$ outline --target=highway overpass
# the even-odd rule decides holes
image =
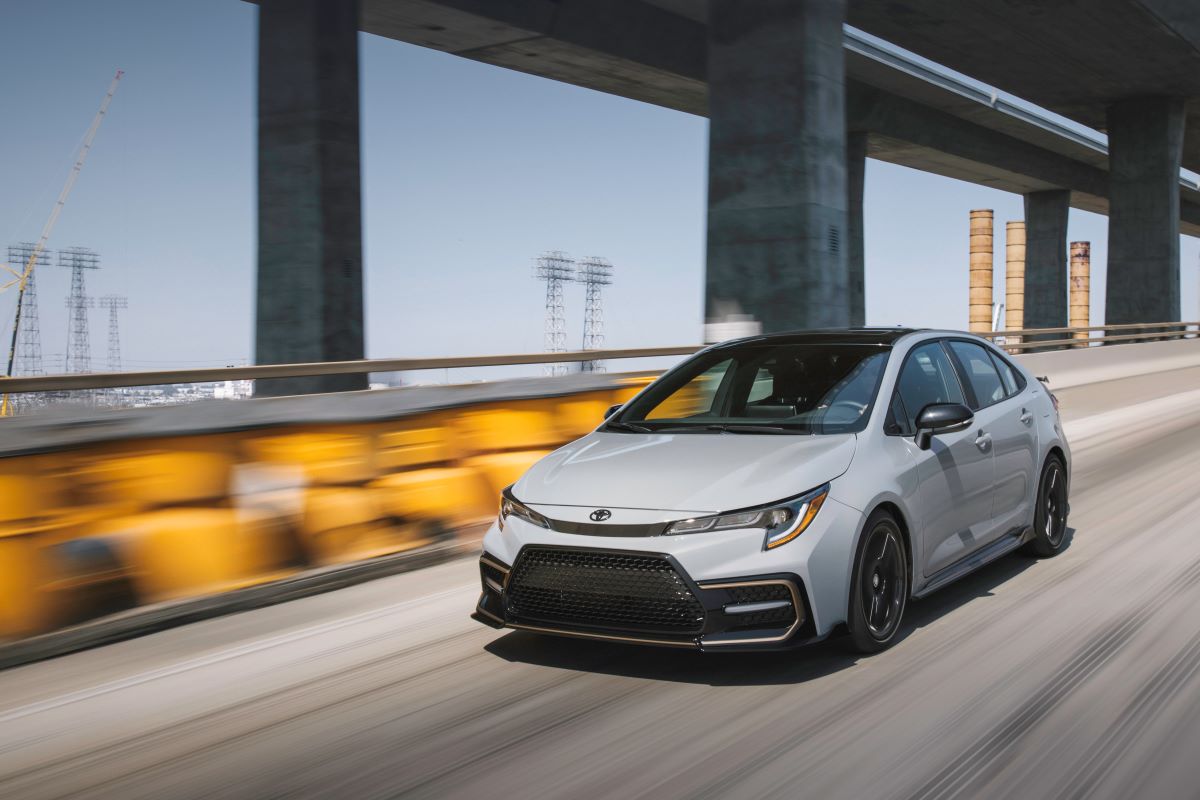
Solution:
[[[1179,166],[1194,161],[1183,118],[1195,94],[1193,32],[1165,0],[1106,0],[1096,5],[996,12],[985,3],[945,4],[940,12],[914,12],[920,30],[902,35],[909,5],[874,1],[741,3],[719,0],[515,0],[363,0],[358,4],[318,0],[259,2],[259,285],[273,287],[258,297],[258,360],[263,363],[354,358],[362,355],[356,30],[710,117],[708,312],[750,311],[770,329],[862,321],[862,180],[866,155],[1026,195],[1028,242],[1026,325],[1034,328],[1066,325],[1066,294],[1042,289],[1066,283],[1065,225],[1069,206],[1113,214],[1109,246],[1108,322],[1179,319],[1178,234],[1200,230],[1200,193],[1191,181],[1180,183]],[[1006,89],[1102,129],[1109,108],[1118,122],[1111,156],[1095,139],[1024,108],[988,97],[973,84],[844,29],[846,21]],[[358,386],[352,376],[262,384],[267,393]],[[1108,57],[1131,43],[1154,59]],[[1001,55],[1008,41],[1021,41],[1021,60]]]
[[[1182,797],[1194,794],[1194,755],[1200,744],[1200,543],[1195,535],[1200,480],[1194,467],[1200,434],[1200,343],[1189,340],[1021,356],[1033,370],[1050,372],[1074,452],[1070,546],[1061,557],[1041,562],[1014,555],[911,607],[903,638],[893,649],[869,658],[848,657],[836,640],[797,652],[739,656],[656,650],[490,630],[468,619],[479,590],[474,557],[293,602],[206,621],[0,673],[0,795],[7,797],[472,797],[741,797],[797,795],[837,798]],[[242,401],[268,410],[281,401]]]

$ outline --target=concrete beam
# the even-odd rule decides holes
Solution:
[[[262,364],[350,360],[364,356],[359,131],[358,31],[357,0],[261,0],[259,16],[258,79],[258,253],[256,362]],[[272,395],[366,389],[365,374],[257,381],[256,394]]]
[[[1067,233],[1070,193],[1064,190],[1049,190],[1025,194],[1024,199],[1026,236],[1023,328],[1066,327],[1068,320],[1067,249]]]
[[[707,114],[707,36],[705,0],[446,0],[362,0],[362,31],[557,80],[700,115]],[[920,67],[872,57],[858,40],[846,47],[847,102],[860,108],[884,97],[895,97],[892,114],[904,107],[929,111],[904,131],[872,129],[867,156],[1018,194],[1052,188],[1072,188],[1072,207],[1107,214],[1106,153],[1003,111],[1004,103],[994,106],[942,82],[923,79]],[[1185,219],[1184,232],[1200,236],[1200,214],[1194,223]],[[937,136],[937,126],[954,121],[967,124]],[[1012,153],[994,165],[991,152]],[[1095,173],[1076,173],[1076,166],[1095,167]],[[860,13],[857,0],[849,13]]]
[[[850,317],[846,247],[847,185],[842,31],[844,8],[841,0],[759,0],[751,5],[734,0],[710,0],[708,70],[710,131],[706,293],[706,314],[712,322],[734,313],[754,315],[766,331],[848,325]]]
[[[1108,180],[1104,170],[990,129],[984,126],[853,81],[848,88],[847,123],[848,129],[868,131],[886,138],[905,142],[961,160],[988,166],[992,173],[1009,173],[1009,183],[1026,185],[1024,191],[1054,188],[1065,188],[1086,196],[1099,199],[1107,196]],[[975,182],[984,182],[989,179],[982,175]]]
[[[1108,126],[1110,153],[1110,215],[1108,233],[1106,324],[1178,320],[1180,316],[1180,266],[1179,262],[1180,202],[1178,184],[1184,129],[1184,102],[1174,98],[1150,97],[1120,101],[1108,109]]]

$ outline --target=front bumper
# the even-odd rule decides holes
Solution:
[[[695,582],[670,554],[600,548],[538,545],[523,547],[511,566],[486,552],[480,559],[482,590],[473,618],[494,628],[509,628],[572,637],[713,651],[724,650],[775,650],[799,645],[817,639],[802,579],[791,572]],[[652,565],[658,584],[646,583],[644,565]],[[643,570],[621,570],[621,563],[636,562]],[[630,584],[623,575],[638,575],[639,584]],[[676,616],[661,619],[664,607]],[[641,612],[652,610],[653,620]],[[563,565],[575,565],[575,574]]]

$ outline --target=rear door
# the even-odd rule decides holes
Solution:
[[[924,555],[923,575],[928,576],[968,555],[983,544],[990,530],[994,469],[992,449],[979,443],[978,425],[974,423],[966,430],[934,436],[929,450],[920,450],[910,439],[907,443],[917,463],[919,483],[916,506],[920,514],[922,551]],[[957,373],[942,342],[936,340],[916,346],[907,356],[898,378],[896,392],[900,402],[893,405],[893,413],[902,408],[901,435],[911,437],[915,431],[915,420],[923,408],[934,403],[968,403]]]
[[[954,356],[979,427],[979,433],[989,441],[994,455],[995,472],[990,529],[984,536],[984,544],[1021,529],[1032,520],[1032,486],[1036,447],[1035,425],[1027,403],[1023,405],[1014,370],[978,342],[954,339],[948,342]]]

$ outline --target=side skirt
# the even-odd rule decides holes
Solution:
[[[948,585],[986,565],[1014,551],[1032,538],[1032,527],[1028,526],[1023,529],[1016,530],[963,559],[940,570],[932,576],[919,591],[913,593],[913,598],[920,599]]]

